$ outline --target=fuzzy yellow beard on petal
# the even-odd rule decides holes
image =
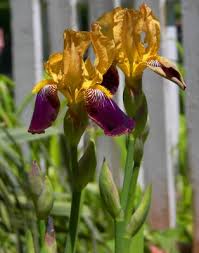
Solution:
[[[49,79],[45,79],[47,80],[43,80],[37,83],[34,87],[32,91],[33,94],[35,94],[39,92],[43,87],[49,84],[57,86],[55,82],[53,81],[55,80]]]
[[[110,91],[103,86],[99,85],[97,85],[93,88],[101,91],[109,98],[112,98],[112,95]]]

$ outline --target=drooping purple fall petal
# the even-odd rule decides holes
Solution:
[[[37,95],[35,103],[35,106],[31,122],[29,127],[28,132],[33,133],[44,133],[46,128],[50,127],[57,117],[59,110],[60,106],[60,102],[57,94],[57,90],[55,85],[46,85],[45,87],[41,89]]]
[[[112,94],[115,94],[118,88],[119,84],[119,75],[117,69],[113,64],[103,76],[103,80],[101,84],[103,86],[109,90]]]
[[[89,117],[98,125],[103,129],[105,134],[111,136],[115,136],[131,132],[135,125],[135,123],[133,119],[128,117],[124,112],[120,110],[120,109],[114,101],[106,96],[103,92],[97,89],[88,89],[85,95],[86,106]]]
[[[180,73],[177,68],[176,65],[166,58],[162,57],[160,57],[157,59],[151,60],[147,62],[147,65],[151,70],[165,78],[177,84],[181,89],[185,90],[186,86],[186,85],[181,74]]]

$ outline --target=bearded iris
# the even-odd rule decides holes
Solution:
[[[64,31],[64,51],[60,53],[56,53],[50,56],[48,61],[44,65],[46,71],[50,79],[43,80],[34,86],[33,93],[37,93],[34,111],[28,132],[35,133],[44,133],[46,128],[50,127],[57,117],[60,106],[60,102],[58,96],[58,90],[66,97],[71,117],[78,117],[74,108],[83,103],[83,108],[91,119],[104,130],[105,134],[112,136],[130,132],[134,127],[134,120],[124,114],[113,100],[112,97],[116,91],[119,84],[119,78],[117,70],[113,63],[115,55],[114,46],[114,42],[101,33],[100,27],[97,23],[93,28],[93,32],[77,32],[70,30]],[[93,64],[89,58],[84,60],[85,52],[90,45],[92,44],[96,58]]]
[[[115,44],[115,61],[125,74],[127,85],[133,90],[142,77],[143,72],[147,67],[156,73],[176,83],[181,88],[185,90],[186,86],[181,75],[174,64],[167,59],[158,55],[158,51],[160,46],[160,26],[159,22],[153,14],[150,8],[145,4],[141,5],[139,10],[128,9],[119,7],[110,12],[106,13],[94,23],[100,25],[103,34],[113,40]]]

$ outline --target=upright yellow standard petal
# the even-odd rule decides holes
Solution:
[[[78,53],[80,53],[80,54],[82,57],[88,47],[90,43],[90,36],[89,32],[84,31],[80,31],[80,32],[68,29],[64,31],[64,48],[70,48],[72,44],[73,43]]]
[[[133,10],[118,8],[116,8],[114,12],[114,24],[113,31],[116,48],[117,52],[117,56],[116,59],[120,68],[123,70],[126,76],[130,76],[134,61],[134,55],[136,52],[134,40],[134,26],[135,20],[137,16],[136,12]]]
[[[114,18],[113,20],[114,16],[114,9],[113,11],[107,12],[104,14],[99,18],[97,20],[95,23],[99,24],[101,28],[101,32],[107,37],[111,39],[114,39],[113,34]],[[121,9],[123,8],[119,7],[117,7]]]
[[[136,76],[141,76],[143,71],[147,66],[146,62],[148,57],[156,55],[158,51],[160,42],[160,28],[158,20],[156,19],[151,10],[146,4],[143,4],[138,11],[132,9],[122,8],[120,7],[116,8],[111,12],[106,13],[95,22],[101,26],[101,30],[104,35],[114,40],[115,44],[115,60],[118,65],[123,71],[128,78]]]
[[[82,72],[83,72],[82,68],[82,64],[83,60],[75,45],[72,40],[70,47],[66,43],[64,49],[64,86],[61,88],[70,90],[71,93],[74,93],[76,89],[77,89],[81,88],[82,78]]]
[[[140,6],[139,14],[139,18],[137,22],[136,21],[135,32],[136,42],[140,47],[144,55],[144,58],[155,55],[157,55],[159,49],[160,43],[160,26],[159,22],[153,14],[152,10],[145,4],[144,4]],[[142,38],[141,37],[143,33],[144,38]]]
[[[92,46],[93,46],[96,58],[94,63],[96,68],[101,74],[101,75],[105,74],[108,69],[112,64],[115,57],[115,44],[113,39],[106,36],[101,32],[101,28],[99,24],[95,23],[92,26],[92,31],[90,35],[91,36]]]

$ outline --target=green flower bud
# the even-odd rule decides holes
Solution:
[[[53,194],[53,190],[50,182],[48,178],[43,176],[39,167],[35,161],[34,160],[31,171],[28,173],[28,177],[29,181],[30,191],[36,211],[38,218],[44,219],[48,216],[52,208],[54,199]]]
[[[56,253],[57,251],[57,246],[56,242],[55,233],[53,222],[53,219],[50,217],[48,217],[47,227],[45,236],[44,245],[44,252],[47,253]]]
[[[29,173],[28,172],[29,188],[30,192],[33,198],[33,199],[37,199],[41,193],[43,185],[43,180],[41,171],[36,161],[33,161],[32,167]]]
[[[101,197],[106,207],[108,212],[109,212],[113,219],[115,219],[119,217],[122,209],[120,203],[120,199],[118,191],[113,179],[112,175],[110,171],[106,162],[104,161],[101,171],[99,179],[99,185]]]
[[[74,188],[75,186],[76,190],[80,190],[84,188],[88,183],[94,179],[94,176],[97,163],[96,159],[95,146],[94,141],[91,140],[85,152],[79,161],[77,170],[74,171],[75,175],[74,184]]]
[[[42,191],[40,195],[36,201],[34,201],[35,205],[36,211],[38,218],[43,219],[45,219],[49,214],[53,206],[54,199],[52,186],[48,178],[46,176],[45,178]]]
[[[70,106],[65,116],[64,121],[64,132],[67,139],[67,140],[71,146],[75,146],[79,143],[80,139],[86,128],[88,121],[88,119],[84,104],[83,103],[79,103]]]
[[[151,200],[152,188],[150,185],[146,190],[143,197],[142,201],[136,210],[133,214],[131,218],[130,223],[128,224],[126,232],[129,237],[132,237],[137,233],[144,223],[148,214],[150,206]]]

